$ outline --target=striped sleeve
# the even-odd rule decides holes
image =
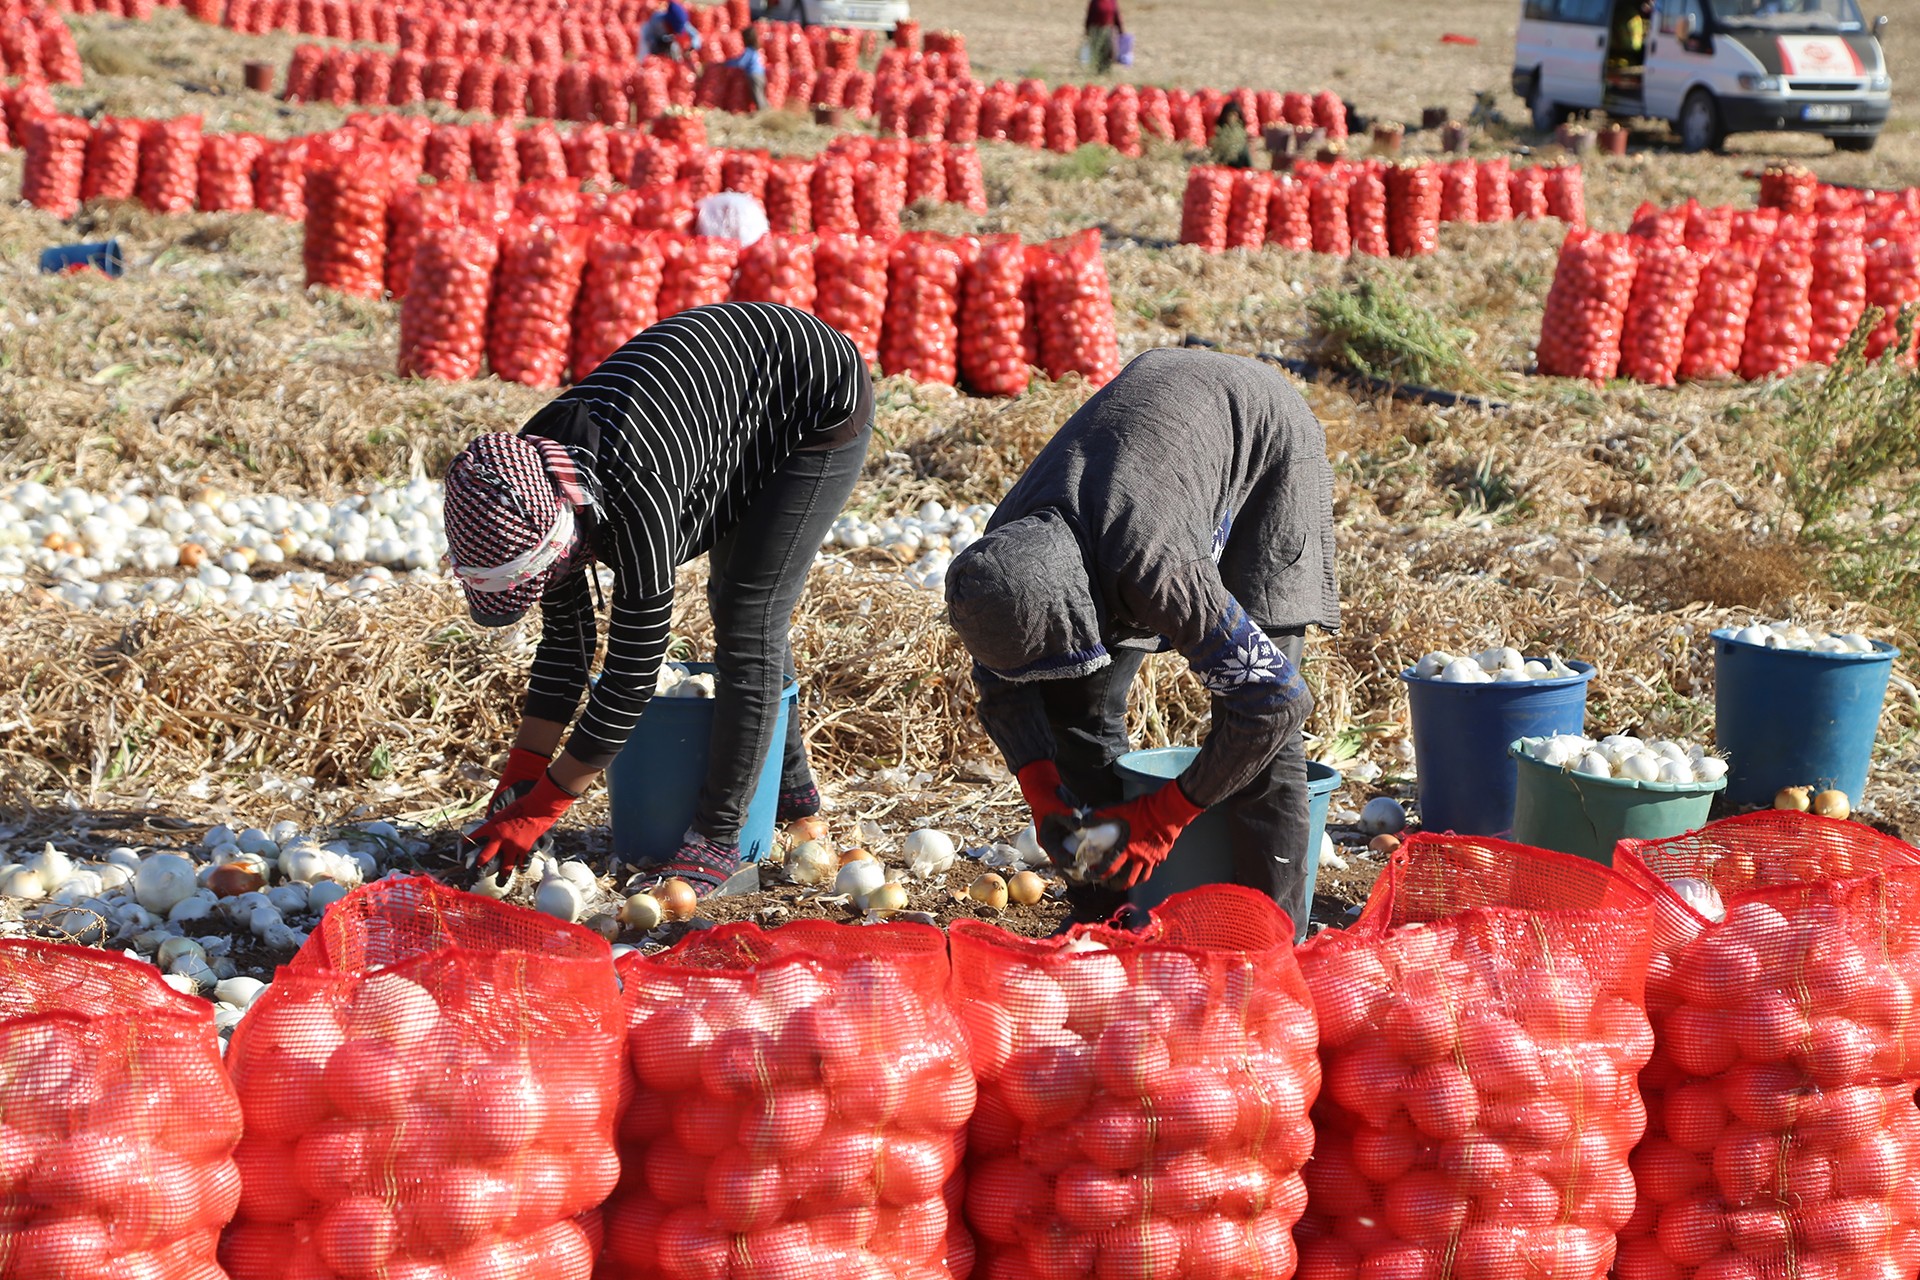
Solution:
[[[534,657],[523,712],[528,716],[566,724],[572,720],[588,677],[597,640],[597,630],[587,571],[573,573],[548,587],[542,599],[542,635]]]

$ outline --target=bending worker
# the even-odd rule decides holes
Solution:
[[[1061,833],[1116,820],[1125,834],[1090,884],[1069,892],[1075,920],[1107,919],[1162,862],[1183,828],[1206,808],[1222,805],[1229,818],[1234,882],[1266,892],[1291,913],[1298,912],[1307,870],[1308,798],[1302,727],[1313,702],[1298,669],[1305,627],[1339,625],[1333,554],[1332,479],[1323,429],[1283,374],[1249,358],[1167,348],[1140,355],[1064,424],[999,505],[981,538],[953,561],[946,580],[950,619],[972,655],[982,723],[1015,774],[1050,855],[1065,862]],[[1114,762],[1127,751],[1126,694],[1149,652],[1178,649],[1212,696],[1212,728],[1186,772],[1144,797],[1123,803]]]
[[[681,57],[683,45],[688,54],[698,52],[702,46],[700,34],[694,27],[687,9],[677,0],[670,0],[665,8],[649,17],[640,28],[638,45],[641,58],[652,56]]]
[[[653,694],[667,646],[677,566],[705,552],[709,561],[707,594],[715,632],[716,704],[709,766],[683,846],[658,874],[680,876],[705,894],[739,868],[739,832],[773,737],[782,690],[794,671],[787,629],[816,551],[852,489],[871,437],[874,397],[868,372],[851,341],[813,316],[779,304],[727,303],[686,310],[643,331],[513,434],[483,434],[454,459],[446,476],[445,515],[450,558],[477,624],[504,627],[539,602],[543,623],[520,726],[485,824],[469,837],[482,867],[513,868],[618,753]],[[785,735],[780,804],[782,822],[817,812],[820,805],[795,713]],[[606,659],[563,753],[558,750],[587,682],[597,636],[590,564],[597,559],[614,570]]]

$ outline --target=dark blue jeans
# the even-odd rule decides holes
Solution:
[[[832,450],[794,453],[754,500],[745,517],[710,548],[707,595],[715,632],[716,707],[708,770],[696,807],[693,830],[722,844],[737,844],[762,764],[773,741],[781,692],[796,673],[789,638],[791,617],[823,539],[855,486],[871,436],[871,419],[857,437]],[[787,723],[780,789],[793,790],[813,785],[797,704]]]

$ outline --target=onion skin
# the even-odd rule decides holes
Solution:
[[[668,920],[679,921],[690,918],[697,908],[697,897],[691,885],[677,877],[664,882],[653,895],[659,903],[663,913]]]
[[[1811,805],[1812,812],[1820,816],[1841,820],[1847,820],[1851,814],[1850,798],[1843,792],[1836,789],[1829,789],[1819,793],[1812,798]]]
[[[1811,808],[1811,788],[1803,786],[1782,788],[1776,795],[1773,802],[1774,809],[1783,811],[1806,812]]]

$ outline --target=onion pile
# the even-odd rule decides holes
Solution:
[[[841,515],[830,528],[825,546],[852,550],[879,548],[908,566],[905,573],[910,583],[933,591],[943,586],[945,571],[952,558],[974,543],[994,509],[982,504],[950,511],[937,501],[927,501],[911,516],[888,517],[876,523],[852,514]]]
[[[1415,664],[1413,672],[1417,677],[1452,683],[1520,682],[1571,677],[1578,674],[1556,654],[1551,652],[1545,660],[1526,658],[1519,649],[1502,645],[1465,657],[1457,657],[1445,651],[1430,651]]]
[[[619,1179],[613,1136],[620,1091],[620,1012],[607,944],[585,930],[413,876],[367,887],[341,903],[248,1011],[226,1057],[247,1123],[236,1157],[243,1178],[239,1211],[221,1246],[221,1261],[234,1280],[315,1274],[349,1277],[412,1274],[525,1275],[584,1280],[593,1272],[593,1212]]]
[[[1734,631],[1730,637],[1732,642],[1770,648],[1832,654],[1876,652],[1874,643],[1868,637],[1856,633],[1814,632],[1801,625],[1788,622],[1776,622],[1751,625]]]
[[[891,923],[860,927],[801,920],[769,933],[744,923],[693,933],[670,952],[618,961],[627,1012],[631,1100],[619,1126],[623,1181],[606,1205],[606,1238],[600,1274],[612,1280],[684,1280],[717,1276],[964,1277],[972,1265],[972,1247],[961,1221],[960,1162],[976,1092],[959,1027],[947,1000],[946,940],[931,926]]]
[[[1792,813],[1764,812],[1717,822],[1671,841],[1626,843],[1616,860],[1628,876],[1697,903],[1702,886],[1720,902],[1721,914],[1672,907],[1655,913],[1656,957],[1646,985],[1657,1048],[1642,1077],[1650,1119],[1648,1137],[1634,1157],[1639,1204],[1621,1242],[1620,1280],[1769,1274],[1790,1265],[1801,1275],[1905,1276],[1920,1266],[1920,1114],[1913,1106],[1917,1036],[1911,1011],[1920,962],[1913,903],[1920,879],[1909,848],[1869,830]]]
[[[1293,925],[1273,902],[1243,887],[1212,886],[1169,898],[1144,934],[1082,926],[1066,938],[1035,941],[1011,937],[983,922],[961,918],[950,927],[955,993],[981,1090],[967,1142],[966,1208],[985,1276],[1077,1276],[1233,1275],[1256,1280],[1287,1280],[1296,1265],[1292,1230],[1307,1200],[1300,1170],[1315,1149],[1308,1109],[1320,1087],[1312,1006],[1292,954]]]
[[[1635,1079],[1654,1044],[1641,994],[1648,962],[1647,896],[1598,864],[1494,841],[1421,835],[1403,845],[1377,883],[1358,924],[1317,934],[1298,954],[1319,1018],[1324,1087],[1314,1113],[1317,1144],[1306,1174],[1309,1202],[1299,1229],[1301,1280],[1455,1275],[1476,1280],[1546,1274],[1561,1280],[1601,1280],[1612,1264],[1616,1233],[1633,1211],[1634,1182],[1627,1160],[1646,1120]]]
[[[1587,776],[1678,785],[1716,782],[1726,776],[1727,763],[1697,744],[1668,740],[1645,740],[1629,735],[1612,735],[1596,740],[1575,734],[1521,738],[1522,748],[1529,757],[1553,767],[1564,768]]]
[[[242,1191],[232,1153],[241,1133],[241,1108],[221,1066],[218,1043],[207,1007],[168,988],[148,967],[115,955],[24,939],[0,940],[0,1106],[5,1108],[6,1179],[1,1194],[8,1273],[51,1280],[91,1280],[116,1274],[217,1280],[216,1243]]]

